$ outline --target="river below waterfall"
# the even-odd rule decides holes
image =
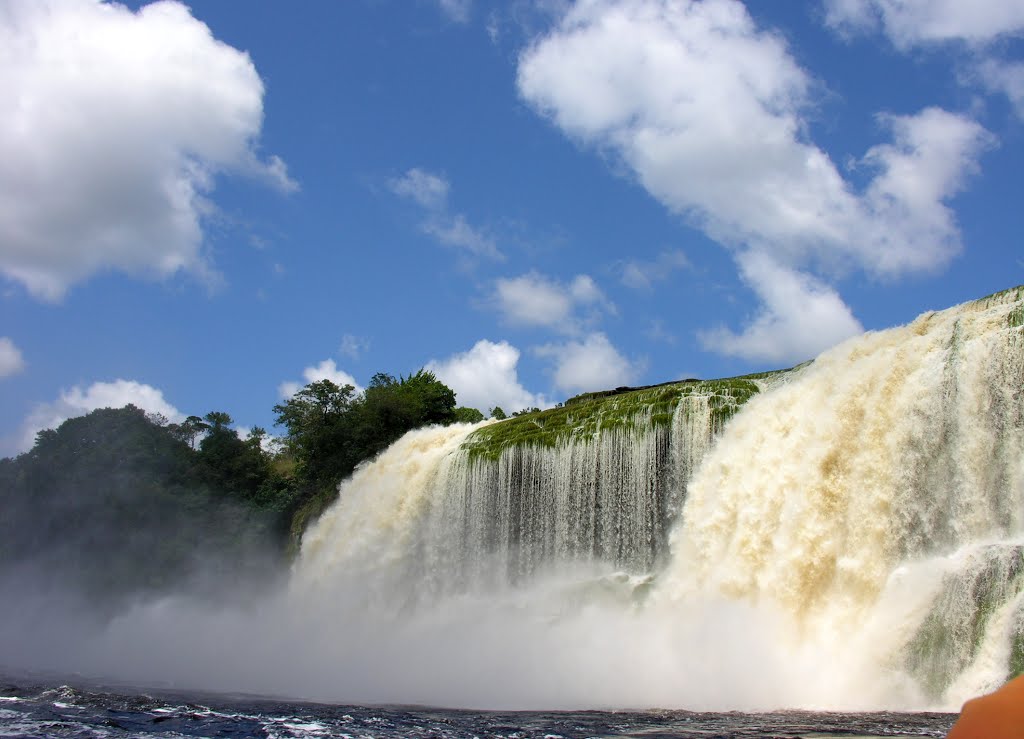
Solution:
[[[748,739],[804,739],[888,737],[944,737],[955,719],[954,713],[845,713],[800,711],[701,713],[675,710],[619,711],[497,712],[415,707],[333,705],[153,689],[141,691],[123,686],[64,684],[61,680],[0,676],[0,737],[61,737],[114,739],[124,737],[265,737],[269,739],[296,739],[338,737],[357,739],[415,738],[458,739],[466,738],[569,739],[628,737],[698,739],[741,737]]]

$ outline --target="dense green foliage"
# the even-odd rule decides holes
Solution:
[[[275,517],[256,503],[253,491],[266,479],[254,479],[266,470],[266,460],[258,454],[234,455],[226,449],[228,435],[243,452],[251,448],[223,425],[205,438],[199,452],[182,438],[181,430],[132,406],[119,409],[102,409],[64,422],[58,429],[41,431],[32,450],[14,459],[0,459],[0,562],[5,576],[19,567],[106,600],[180,584],[198,573],[265,565],[266,542],[273,540]]]
[[[409,430],[429,424],[449,424],[467,416],[467,409],[456,409],[454,392],[428,371],[421,371],[400,379],[383,373],[376,374],[363,394],[357,397],[351,384],[341,387],[327,379],[309,384],[285,402],[274,407],[278,425],[285,428],[284,449],[294,462],[290,483],[294,494],[295,507],[290,527],[290,544],[295,547],[308,523],[326,509],[337,497],[338,484],[362,461],[374,457]]]
[[[338,485],[359,463],[379,453],[408,430],[422,425],[481,420],[479,410],[455,408],[455,394],[428,372],[421,371],[401,379],[378,373],[362,395],[326,380],[311,383],[273,409],[287,434],[274,452],[266,451],[267,432],[257,427],[243,440],[232,427],[232,416],[219,410],[173,423],[132,406],[100,409],[39,433],[31,451],[0,462],[0,578],[25,572],[106,602],[183,584],[197,575],[270,568],[286,563],[286,553],[295,547],[307,523],[336,498]]]

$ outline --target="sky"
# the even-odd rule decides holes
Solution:
[[[795,365],[848,338],[1024,283],[1024,0],[812,0],[804,2],[717,0],[388,0],[111,3],[97,0],[0,0],[0,455],[28,450],[37,431],[96,408],[134,404],[175,421],[216,410],[229,412],[242,434],[257,425],[275,433],[273,407],[308,382],[325,378],[363,388],[378,371],[401,377],[426,367],[455,390],[459,404],[481,409],[546,407],[586,391],[683,379],[724,377]]]

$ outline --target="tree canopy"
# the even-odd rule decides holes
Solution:
[[[132,406],[98,409],[39,433],[32,449],[14,459],[0,459],[0,577],[12,568],[35,565],[35,572],[46,572],[102,598],[165,586],[188,579],[200,562],[206,571],[222,563],[260,562],[254,551],[275,550],[277,559],[296,546],[306,525],[336,498],[339,484],[361,462],[375,456],[409,430],[424,425],[483,420],[479,410],[456,407],[455,393],[428,371],[421,370],[403,378],[378,372],[363,392],[325,380],[313,381],[272,409],[285,435],[273,446],[265,429],[257,428],[241,439],[228,412],[216,410],[173,423]]]
[[[320,380],[307,385],[282,403],[274,406],[278,425],[285,429],[284,448],[294,461],[294,483],[297,503],[296,516],[292,524],[293,537],[297,537],[309,521],[320,513],[336,498],[338,485],[362,461],[374,457],[409,430],[425,425],[454,423],[457,419],[455,393],[437,379],[433,373],[422,369],[406,377],[395,377],[385,373],[375,373],[364,393],[356,395],[352,385],[339,386],[329,380]]]

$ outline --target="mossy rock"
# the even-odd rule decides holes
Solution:
[[[752,397],[760,392],[768,379],[780,377],[793,370],[786,370],[715,380],[686,380],[636,388],[624,388],[580,395],[568,400],[564,406],[513,417],[475,431],[463,444],[471,458],[497,460],[506,448],[525,445],[553,448],[570,442],[589,441],[601,434],[613,431],[627,432],[671,424],[678,406],[688,398],[708,398],[714,428],[718,430]]]
[[[984,641],[993,615],[1024,589],[1024,547],[1016,546],[1008,550],[993,545],[988,552],[988,559],[973,569],[948,575],[930,613],[906,647],[905,663],[911,674],[915,676],[929,698],[939,699],[957,676],[976,658]],[[1008,669],[1012,676],[1024,672],[1024,635],[1018,615],[1018,627],[1011,646]]]

